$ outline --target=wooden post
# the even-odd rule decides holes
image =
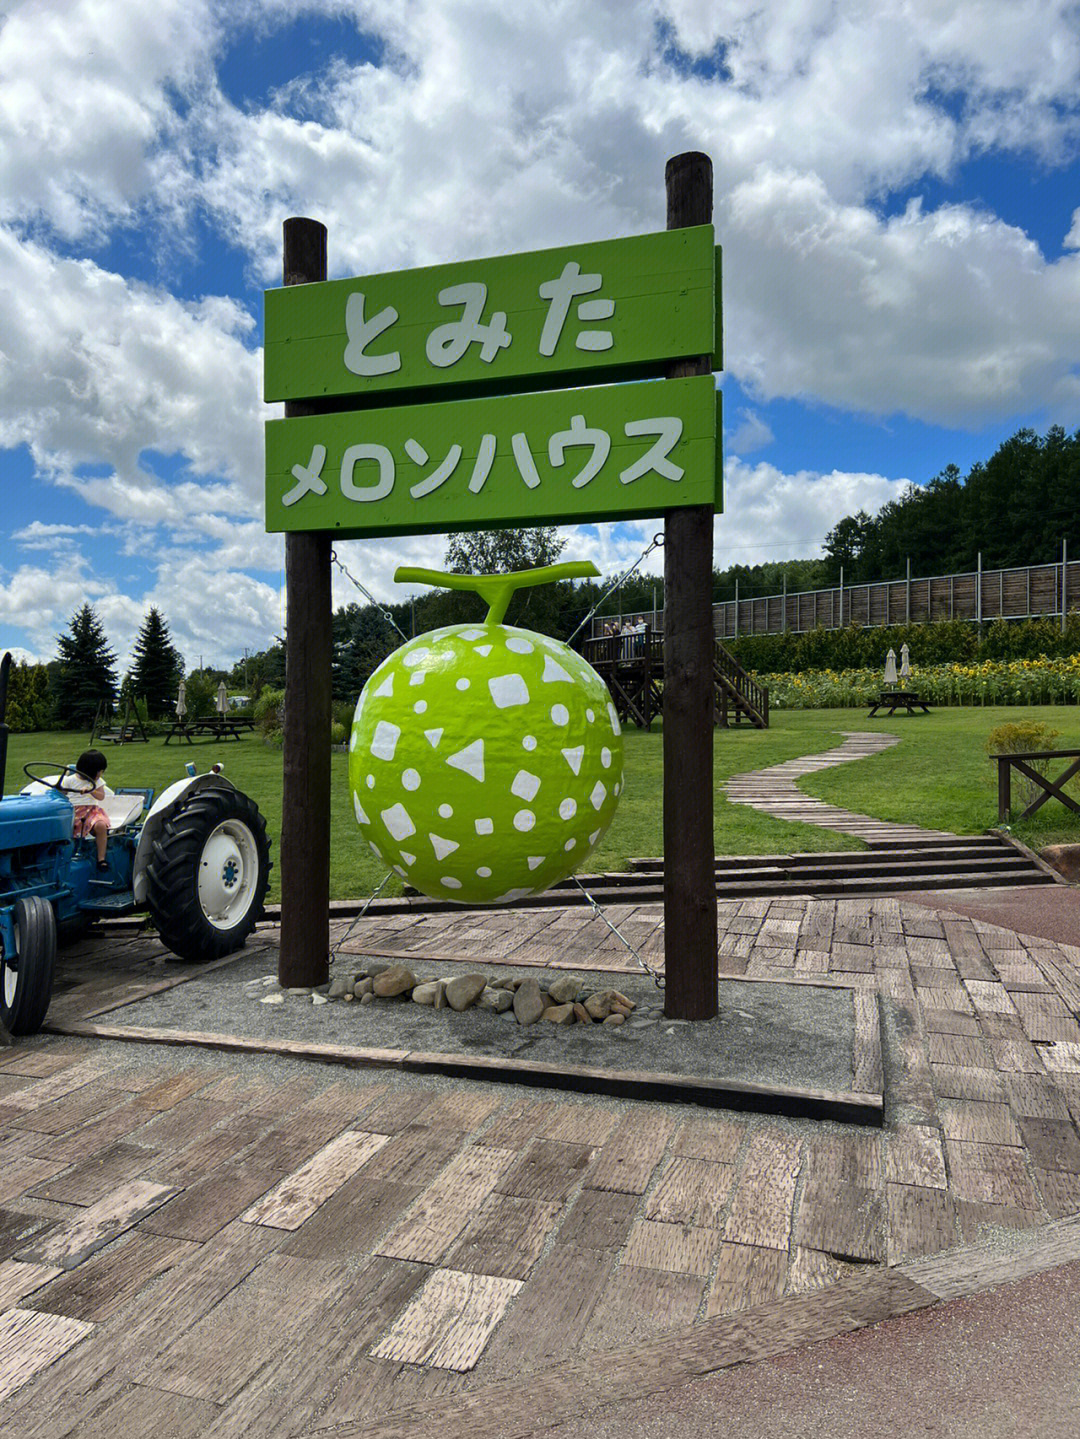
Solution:
[[[1011,767],[1009,759],[1004,756],[998,756],[998,822],[1002,824],[1007,823],[1010,817],[1011,809]]]
[[[332,629],[330,535],[325,531],[286,534],[286,665],[281,852],[282,908],[278,976],[281,986],[315,986],[328,978],[329,928],[330,763]],[[284,285],[324,282],[327,277],[327,231],[319,221],[293,217],[284,222]],[[285,403],[286,418],[315,413],[315,407],[301,400]]]
[[[1061,569],[1062,573],[1061,596],[1061,633],[1065,634],[1067,626],[1067,538],[1062,539],[1062,564]],[[1030,568],[1029,570],[1029,585],[1030,583]],[[1030,611],[1030,601],[1028,607]]]
[[[709,1019],[718,1013],[717,906],[713,831],[714,639],[711,611],[714,507],[694,506],[665,513],[664,690],[663,708],[664,812],[665,1014],[668,1018]],[[693,151],[673,157],[666,165],[667,229],[711,223],[713,182],[711,159]],[[676,362],[667,371],[669,379],[712,373],[712,356],[703,356]]]

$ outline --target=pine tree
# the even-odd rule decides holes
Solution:
[[[54,705],[54,723],[63,728],[90,728],[101,700],[114,703],[117,691],[115,654],[110,648],[102,626],[92,606],[88,602],[75,612],[70,622],[69,633],[57,636],[58,659],[51,683]]]
[[[130,673],[131,685],[136,696],[146,700],[148,718],[155,719],[170,713],[175,704],[178,684],[184,669],[182,657],[171,642],[168,625],[155,607],[151,607],[136,639],[133,652],[134,661]]]

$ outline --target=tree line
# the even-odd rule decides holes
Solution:
[[[1070,435],[1057,425],[1042,436],[1024,428],[1002,443],[989,460],[977,462],[965,477],[951,464],[922,487],[911,485],[898,499],[889,501],[873,517],[862,510],[841,520],[825,537],[821,586],[839,584],[841,566],[845,584],[898,578],[904,576],[909,558],[913,575],[926,576],[974,570],[981,552],[983,568],[995,569],[1050,562],[1060,558],[1062,540],[1075,541],[1077,517],[1080,512],[1080,431]]]

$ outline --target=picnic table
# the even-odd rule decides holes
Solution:
[[[891,717],[897,708],[906,708],[908,714],[914,714],[917,707],[925,713],[929,713],[929,706],[921,697],[912,692],[896,690],[894,691],[883,691],[870,709],[868,717],[875,717],[879,709],[888,708],[888,713]]]
[[[196,737],[220,740],[235,739],[239,741],[244,731],[253,731],[255,727],[254,719],[221,715],[212,717],[197,719],[178,718],[174,720],[163,741],[167,745],[174,736],[179,741],[185,740],[189,743],[193,743]]]

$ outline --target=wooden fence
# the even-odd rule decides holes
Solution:
[[[731,639],[743,634],[765,634],[839,628],[851,624],[870,627],[955,619],[983,622],[998,618],[1019,619],[1041,616],[1061,617],[1071,609],[1080,610],[1080,561],[1063,560],[1055,563],[999,570],[982,570],[943,576],[862,583],[812,591],[724,601],[713,606],[715,632],[720,639]],[[592,633],[600,634],[611,616],[593,618]],[[648,612],[655,628],[662,627],[662,611]]]

